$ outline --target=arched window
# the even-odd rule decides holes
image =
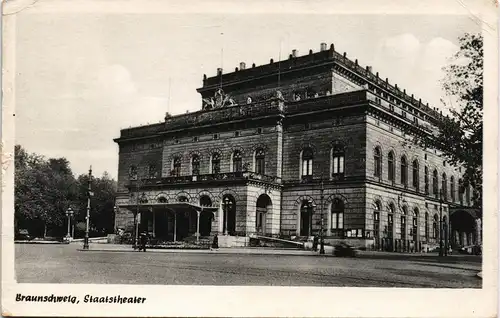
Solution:
[[[137,166],[133,165],[132,164],[129,168],[129,179],[132,180],[137,180],[138,174]]]
[[[172,170],[171,175],[174,176],[180,176],[181,172],[181,159],[180,157],[176,157],[173,159]]]
[[[338,237],[342,236],[343,232],[343,223],[344,205],[343,201],[337,198],[335,198],[332,203],[331,210],[331,231],[332,235]]]
[[[442,176],[442,188],[443,200],[447,201],[447,177],[446,173],[443,173]]]
[[[427,243],[429,239],[429,215],[426,211],[425,216],[425,225],[424,223],[425,227],[425,236]]]
[[[451,176],[450,179],[450,193],[451,201],[454,202],[455,202],[455,183],[454,176]]]
[[[211,173],[214,174],[218,174],[221,172],[220,165],[220,154],[216,152],[212,154],[211,161]]]
[[[302,152],[302,176],[312,176],[313,160],[313,152],[311,148],[305,148]]]
[[[436,239],[437,239],[439,234],[438,221],[439,221],[438,218],[437,213],[435,216],[434,214],[433,227],[433,238]]]
[[[258,148],[255,153],[255,172],[258,174],[264,175],[265,173],[265,154],[264,149],[260,148]]]
[[[200,159],[199,155],[196,154],[192,156],[191,163],[191,167],[192,175],[199,175],[200,173]]]
[[[380,147],[377,146],[374,150],[374,176],[377,177],[381,177],[382,171],[382,163],[381,152]]]
[[[395,167],[394,158],[394,154],[391,150],[388,155],[388,180],[391,181],[395,182]]]
[[[388,218],[388,223],[387,236],[390,240],[391,239],[393,238],[393,234],[394,226],[393,220],[395,208],[393,204],[392,203],[389,205]]]
[[[435,169],[433,172],[433,193],[436,198],[438,198],[439,197],[438,174],[437,170]]]
[[[164,196],[160,196],[157,198],[157,202],[160,203],[168,203],[168,201],[166,197]]]
[[[234,172],[238,172],[242,171],[242,158],[241,153],[239,150],[235,150],[232,157],[232,171]]]
[[[424,173],[424,186],[425,194],[429,194],[429,173],[428,168],[429,167],[425,166]]]
[[[332,161],[331,166],[332,176],[336,176],[343,175],[344,173],[344,163],[345,153],[343,147],[339,146],[337,146],[332,149]]]
[[[402,185],[407,186],[408,182],[408,168],[406,156],[402,156],[401,159],[401,166],[400,164],[401,172],[401,184],[404,184]]]
[[[419,179],[419,164],[417,159],[416,158],[413,162],[412,167],[412,172],[413,170],[412,177],[413,186],[417,192],[418,191],[419,191],[420,180]]]

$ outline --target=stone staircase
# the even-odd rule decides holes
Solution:
[[[307,241],[307,238],[303,239],[295,240],[279,238],[259,235],[250,235],[250,246],[255,247],[262,247],[286,249],[304,249],[304,246]]]

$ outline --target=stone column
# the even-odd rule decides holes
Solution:
[[[155,218],[156,220],[155,214],[156,216],[155,211],[153,208],[151,208],[153,221],[153,238],[155,238],[156,234],[156,223]]]
[[[222,204],[219,206],[218,213],[218,231],[219,235],[223,235],[223,228],[224,216]]]
[[[197,242],[199,242],[200,232],[200,215],[201,211],[197,211],[197,227],[196,238]]]
[[[176,242],[177,236],[177,214],[175,210],[174,212],[174,234],[173,238],[174,242]]]
[[[481,245],[482,245],[482,220],[479,218],[478,217],[475,221],[475,225],[476,239],[476,244]]]

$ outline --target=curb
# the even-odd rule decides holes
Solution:
[[[272,255],[295,256],[313,256],[318,253],[309,253],[300,251],[300,253],[291,253],[288,251],[276,252],[276,250],[268,252],[260,251],[224,250],[211,250],[207,249],[199,250],[191,249],[193,250],[185,249],[165,249],[159,250],[151,249],[146,251],[149,253],[166,253],[189,254],[218,254],[233,255],[237,254],[242,255]],[[88,249],[90,250],[77,249],[77,251],[86,252],[110,252],[133,253],[146,253],[132,250],[118,249],[115,250],[111,249]]]
[[[71,243],[67,242],[51,241],[14,241],[14,244],[43,244],[60,245],[68,245]]]

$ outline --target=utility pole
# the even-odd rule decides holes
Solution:
[[[321,219],[321,226],[320,245],[320,249],[319,253],[321,254],[325,254],[324,243],[324,211],[323,207],[324,191],[324,186],[323,179],[321,176],[320,187],[321,185],[320,192],[320,199]]]
[[[86,222],[86,227],[84,240],[84,244],[83,249],[88,251],[89,247],[89,228],[90,222],[89,224],[90,217],[91,201],[91,197],[93,194],[91,190],[92,172],[92,166],[90,166],[88,178],[88,186],[87,201]]]

